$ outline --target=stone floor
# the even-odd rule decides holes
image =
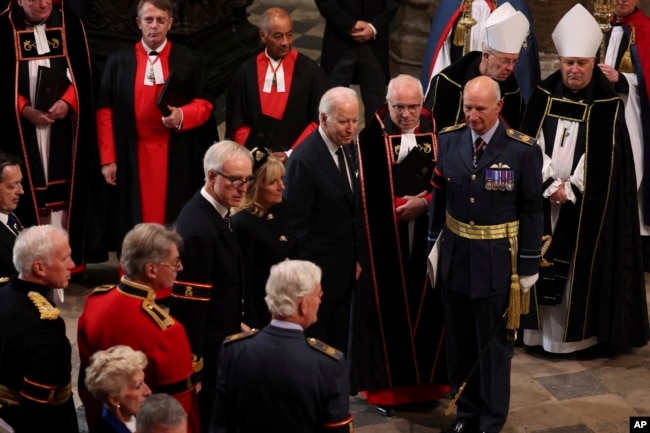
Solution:
[[[634,416],[650,416],[650,347],[645,347],[611,359],[601,358],[587,361],[534,357],[517,348],[513,360],[510,414],[503,433],[619,433],[629,431],[629,417]],[[359,396],[351,397],[351,407],[355,420],[356,433],[436,433],[450,424],[455,415],[445,416],[444,412],[451,398],[445,395],[436,410],[401,412],[391,418],[381,417]],[[324,23],[312,1],[302,0],[256,0],[250,9],[250,21],[256,24],[262,11],[272,5],[279,5],[289,11],[294,21],[294,47],[318,62],[320,55],[320,46]],[[66,294],[66,301],[62,308],[62,314],[66,320],[68,336],[73,346],[73,381],[77,378],[79,363],[76,347],[76,323],[86,298],[93,286],[117,282],[116,261],[114,257],[109,262],[90,266],[86,272],[74,278]],[[548,68],[552,66],[552,56],[546,56]],[[646,290],[650,300],[650,285],[646,283]],[[646,274],[646,280],[650,283],[650,274]],[[220,128],[223,137],[223,124]]]

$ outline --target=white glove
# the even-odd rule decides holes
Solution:
[[[522,294],[527,294],[532,286],[538,280],[539,274],[540,273],[535,273],[537,274],[524,276],[519,276],[519,280],[520,288]]]

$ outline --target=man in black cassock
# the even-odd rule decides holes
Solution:
[[[281,8],[270,8],[263,13],[259,25],[259,36],[265,46],[264,51],[243,63],[235,75],[228,91],[226,114],[226,137],[241,144],[245,144],[249,134],[259,115],[263,114],[284,121],[283,128],[290,128],[294,131],[291,135],[293,141],[284,143],[287,150],[318,127],[318,104],[322,95],[329,86],[325,74],[314,61],[292,48],[292,38],[293,26],[290,16]],[[276,155],[286,162],[286,155]],[[255,143],[254,145],[265,145],[265,143]]]
[[[525,326],[539,329],[526,329],[523,342],[529,346],[541,345],[547,352],[568,353],[586,349],[599,343],[619,349],[646,345],[649,336],[648,317],[641,254],[634,161],[625,122],[623,102],[600,69],[594,67],[602,33],[593,16],[579,4],[566,13],[554,30],[553,37],[560,59],[560,69],[545,79],[531,95],[522,127],[523,132],[537,139],[544,152],[543,172],[545,233],[554,236],[545,257],[553,266],[554,281],[543,286],[538,282],[537,289],[539,300],[542,287],[554,290],[553,303],[545,295],[545,304],[531,310],[530,322]],[[576,27],[582,29],[577,38],[575,31]]]
[[[45,7],[21,0],[12,0],[0,17],[0,33],[3,77],[0,81],[0,116],[3,120],[2,149],[21,158],[25,162],[23,186],[26,192],[16,213],[23,225],[53,224],[69,232],[75,263],[84,263],[86,240],[86,226],[91,170],[93,163],[93,99],[89,50],[82,22],[63,2],[44,1]],[[46,67],[58,73],[63,92],[49,107],[35,108],[39,67]]]
[[[369,264],[362,266],[368,271],[362,281],[370,286],[371,290],[356,290],[353,306],[351,354],[353,388],[366,391],[368,403],[376,405],[379,414],[390,415],[394,406],[436,401],[441,395],[440,384],[446,383],[446,373],[440,349],[442,336],[442,306],[439,291],[432,291],[426,279],[428,209],[431,197],[430,179],[437,152],[437,143],[435,121],[428,110],[422,110],[423,90],[419,80],[409,75],[399,75],[390,81],[385,104],[378,110],[359,136],[358,147],[360,169],[361,195],[368,238]],[[416,173],[428,169],[419,183],[412,184],[403,171]],[[422,158],[422,163],[409,163],[417,155]]]

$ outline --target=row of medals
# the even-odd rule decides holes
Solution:
[[[489,191],[514,191],[514,170],[510,169],[508,165],[501,164],[491,166],[490,169],[486,169],[485,185],[485,189]]]

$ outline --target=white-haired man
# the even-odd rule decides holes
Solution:
[[[272,322],[260,331],[255,330],[230,336],[225,341],[219,359],[216,402],[212,429],[213,433],[236,431],[243,433],[280,430],[290,433],[325,431],[330,432],[351,432],[352,417],[349,412],[349,390],[347,368],[343,353],[314,338],[305,338],[304,330],[316,322],[323,292],[321,288],[321,268],[308,261],[292,260],[273,265],[266,287],[266,301],[272,316]]]
[[[79,430],[71,389],[71,346],[66,336],[65,325],[58,309],[52,306],[47,298],[53,288],[67,288],[74,264],[67,233],[53,226],[46,225],[27,228],[17,238],[14,247],[14,265],[18,273],[0,292],[0,384],[0,417],[18,432],[50,431],[55,425],[56,430],[75,433]]]
[[[230,228],[230,209],[239,205],[252,181],[252,157],[247,149],[232,141],[222,141],[211,146],[203,158],[205,184],[184,206],[177,220],[177,232],[183,237],[184,245],[182,255],[183,267],[172,290],[170,314],[184,325],[189,339],[198,379],[206,384],[199,393],[202,431],[206,431],[212,412],[217,365],[217,358],[221,343],[228,335],[247,329],[242,316],[244,279],[242,256],[237,238]]]
[[[350,308],[352,289],[361,272],[356,251],[358,231],[355,221],[358,209],[357,197],[359,189],[356,174],[356,166],[351,144],[356,137],[359,115],[359,100],[354,90],[344,87],[337,87],[327,91],[321,99],[319,106],[320,127],[310,134],[291,155],[287,163],[284,196],[288,206],[290,220],[295,232],[298,246],[298,258],[312,261],[323,268],[323,302],[320,321],[308,331],[308,335],[325,341],[343,352],[347,351]]]

